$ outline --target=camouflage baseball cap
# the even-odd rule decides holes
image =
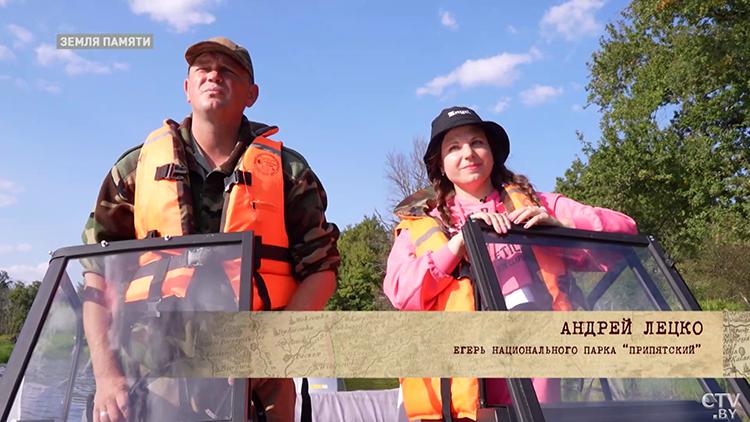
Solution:
[[[237,61],[247,70],[250,75],[252,83],[255,83],[254,76],[254,71],[251,58],[246,48],[224,37],[215,37],[208,40],[199,42],[192,45],[186,50],[185,57],[188,64],[192,65],[195,60],[200,54],[211,51],[222,53],[231,57]]]

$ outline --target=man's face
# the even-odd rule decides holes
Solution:
[[[257,99],[258,91],[257,85],[251,84],[249,74],[239,63],[232,58],[224,54],[213,52],[208,52],[200,55],[189,69],[188,76],[185,82],[185,91],[188,101],[192,106],[194,112],[207,112],[218,111],[242,113],[246,107],[251,107]]]

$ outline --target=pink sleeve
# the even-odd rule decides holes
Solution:
[[[611,210],[582,204],[559,194],[543,193],[539,194],[542,204],[556,217],[572,219],[576,229],[604,232],[610,232],[637,235],[638,231],[635,221],[627,215]],[[570,270],[582,272],[592,271],[594,272],[609,271],[623,258],[618,254],[608,253],[603,251],[591,250],[569,250],[567,258]]]
[[[544,193],[538,193],[542,203],[555,217],[572,219],[576,229],[580,229],[594,231],[619,233],[628,234],[638,234],[637,226],[634,220],[630,217],[624,214],[611,210],[582,204],[558,194]]]
[[[417,258],[408,230],[402,230],[394,243],[388,259],[387,270],[383,285],[384,292],[391,302],[397,309],[405,311],[415,311],[429,309],[437,296],[452,280],[451,273],[461,259],[451,252],[447,244],[434,252],[430,251]]]

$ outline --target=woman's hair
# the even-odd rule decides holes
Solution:
[[[453,223],[447,202],[454,190],[454,185],[441,171],[441,145],[434,145],[433,151],[426,160],[426,166],[428,178],[432,182],[437,198],[437,208],[444,224],[449,227],[453,227]],[[524,192],[535,205],[540,206],[542,205],[533,187],[526,176],[514,173],[505,167],[505,164],[496,159],[497,155],[492,142],[490,141],[490,147],[493,153],[494,163],[490,176],[493,187],[498,190],[502,189],[505,185],[514,185]]]

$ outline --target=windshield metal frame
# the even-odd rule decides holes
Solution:
[[[70,261],[111,254],[144,252],[154,250],[240,245],[241,263],[239,301],[239,312],[252,310],[252,275],[259,259],[256,253],[258,239],[252,231],[226,233],[194,234],[183,236],[126,240],[88,245],[80,245],[62,248],[52,252],[48,268],[16,342],[0,383],[0,420],[7,420],[20,388],[21,383],[46,321],[54,299],[61,285],[66,296],[70,296],[70,291],[73,287],[66,270]],[[233,383],[233,406],[231,422],[238,422],[247,420],[251,380],[246,378],[243,383],[235,379]],[[68,419],[70,396],[75,380],[72,374],[66,393],[63,420]],[[76,352],[72,363],[71,374],[77,372],[80,333],[83,328],[77,323]],[[68,297],[71,306],[81,305]],[[73,296],[78,299],[73,288]]]

